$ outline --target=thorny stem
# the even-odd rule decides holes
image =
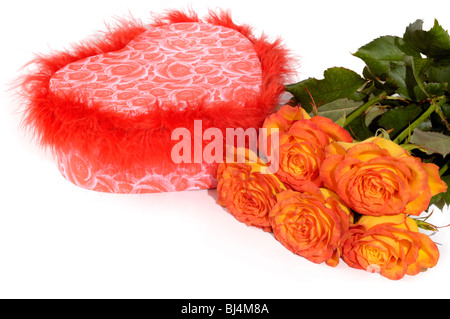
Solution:
[[[399,134],[394,140],[394,142],[398,144],[402,141],[416,128],[441,106],[447,102],[447,100],[444,96],[439,102],[435,101],[438,99],[434,98],[431,101],[430,107],[418,118]]]
[[[387,92],[382,92],[382,93],[367,102],[351,113],[346,119],[344,123],[344,127],[348,126],[352,121],[358,117],[373,105],[377,103],[385,97],[386,93]]]
[[[437,108],[436,111],[436,113],[440,116],[441,120],[445,125],[448,131],[449,129],[450,131],[450,125],[447,119],[443,113],[441,108]]]

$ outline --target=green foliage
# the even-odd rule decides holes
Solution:
[[[409,46],[415,50],[425,55],[430,58],[443,59],[448,59],[450,55],[450,37],[447,31],[440,26],[437,20],[434,21],[434,25],[432,29],[428,31],[422,30],[423,20],[418,20],[413,23],[407,28],[403,37]]]
[[[316,103],[318,105],[323,102],[329,103],[341,99],[347,99],[355,101],[361,101],[367,96],[357,90],[364,85],[366,81],[353,71],[343,68],[328,68],[324,73],[324,79],[320,80],[312,78],[302,81],[298,83],[286,86],[286,90],[291,93],[300,101],[303,101],[307,103],[302,103],[302,107],[310,113],[312,103]]]
[[[412,144],[421,145],[427,154],[432,154],[436,153],[440,154],[445,157],[450,153],[450,136],[441,133],[435,132],[424,132],[420,129],[415,129],[410,140]]]
[[[401,106],[392,108],[389,112],[387,112],[380,116],[377,122],[379,126],[390,132],[390,136],[395,136],[401,132],[402,128],[407,127],[415,119],[421,114],[422,109],[416,104],[412,104],[405,106]]]
[[[318,115],[329,118],[335,122],[346,117],[346,115],[351,113],[355,110],[359,108],[364,102],[359,102],[345,98],[346,99],[340,99],[327,103],[318,109]]]
[[[312,112],[312,105],[318,106],[318,114],[329,118],[345,127],[357,141],[376,135],[380,128],[392,140],[410,150],[416,156],[427,162],[433,162],[441,168],[440,172],[443,179],[450,184],[450,172],[448,168],[450,160],[450,95],[449,91],[450,77],[450,35],[435,19],[432,29],[423,31],[423,20],[418,20],[407,27],[402,37],[396,36],[382,36],[359,48],[353,55],[366,63],[361,76],[354,71],[339,67],[330,68],[325,71],[323,79],[311,78],[286,86],[286,90],[294,95],[295,100],[308,112]],[[448,192],[439,196],[436,202],[450,204],[450,196]]]

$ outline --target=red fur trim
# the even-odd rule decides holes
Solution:
[[[41,56],[29,63],[37,66],[37,70],[21,79],[22,91],[25,99],[24,122],[41,145],[49,148],[58,153],[73,148],[85,156],[87,160],[100,158],[105,164],[113,164],[123,169],[128,169],[138,164],[158,162],[169,163],[171,147],[171,131],[178,127],[193,128],[193,121],[200,118],[203,122],[203,128],[216,127],[224,130],[228,127],[256,128],[261,126],[265,117],[272,112],[284,90],[284,84],[292,71],[289,65],[288,53],[282,46],[279,39],[271,43],[265,36],[257,38],[252,35],[249,26],[239,26],[233,23],[228,12],[217,14],[211,12],[205,22],[223,26],[236,30],[248,38],[253,44],[262,66],[263,83],[261,94],[255,99],[246,102],[245,107],[235,105],[232,100],[211,108],[200,101],[182,110],[175,109],[163,110],[156,106],[144,115],[126,117],[110,112],[102,111],[91,102],[77,96],[57,96],[49,91],[49,81],[56,71],[68,64],[86,57],[121,49],[136,36],[148,29],[136,20],[123,21],[106,32],[103,39],[87,41],[75,46],[71,52],[61,52],[47,56]],[[150,27],[179,22],[201,21],[194,12],[171,11],[164,16],[157,18]]]

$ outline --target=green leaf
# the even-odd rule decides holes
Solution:
[[[404,56],[404,60],[407,66],[411,67],[412,73],[413,82],[411,78],[411,80],[408,84],[409,86],[408,90],[414,92],[413,95],[418,101],[423,100],[431,96],[430,95],[425,88],[424,83],[423,76],[420,76],[423,74],[423,70],[427,64],[427,60],[421,58],[409,56]]]
[[[404,55],[420,57],[420,54],[405,44],[402,38],[391,36],[384,36],[374,40],[366,45],[360,48],[353,55],[362,59],[366,64],[370,72],[381,80],[385,81],[390,72],[393,65],[404,65]]]
[[[373,120],[383,114],[387,111],[386,109],[378,105],[375,105],[374,107],[369,110],[365,116],[365,125],[369,127]]]
[[[402,97],[412,101],[420,101],[423,99],[424,93],[420,94],[420,96],[416,96],[417,91],[415,89],[418,85],[415,79],[412,67],[399,63],[392,63],[391,66],[390,72],[388,76],[388,82],[397,86],[397,93]]]
[[[408,26],[403,37],[406,43],[408,43],[411,47],[430,58],[438,58],[436,59],[447,58],[450,56],[450,37],[447,31],[440,26],[437,20],[435,20],[433,28],[428,31],[424,31],[422,28],[423,24],[423,20],[417,20]]]
[[[414,92],[414,88],[417,84],[411,67],[406,64],[405,60],[405,56],[420,58],[420,53],[408,46],[401,38],[393,36],[383,36],[358,49],[359,50],[353,55],[360,58],[367,64],[367,69],[364,74],[369,75],[377,80],[377,86],[380,86],[388,92],[397,90],[398,95],[406,98],[415,100]]]
[[[425,71],[428,81],[432,82],[445,83],[449,84],[450,82],[450,59],[445,60],[435,61],[434,61],[429,65]]]
[[[445,94],[448,90],[448,84],[446,83],[426,83],[424,84],[424,88],[428,93],[429,95],[434,96],[438,96],[445,95]]]
[[[420,145],[424,149],[425,149],[427,154],[431,154],[436,153],[443,155],[444,157],[450,153],[450,136],[445,135],[441,133],[435,132],[424,132],[418,129],[415,129],[412,135],[410,142],[414,144]]]
[[[355,72],[345,68],[334,67],[326,70],[324,73],[324,79],[318,80],[314,78],[310,78],[294,84],[287,85],[285,90],[293,94],[296,99],[308,113],[311,111],[311,103],[315,103],[317,105],[329,103],[341,99],[347,98],[348,100],[361,101],[365,98],[365,94],[358,91],[366,82],[362,77]],[[308,92],[308,90],[311,94],[311,97]]]
[[[421,113],[421,108],[415,104],[411,104],[405,107],[397,107],[390,110],[384,113],[380,118],[378,122],[379,125],[386,130],[391,130],[391,136],[395,136],[404,129],[418,117]]]
[[[410,87],[407,89],[410,91],[413,89],[416,101],[420,101],[433,96],[439,96],[444,95],[448,87],[448,83],[438,83],[430,82],[425,73],[432,63],[431,59],[426,59],[408,56],[405,56],[404,59],[405,63],[412,69],[413,74],[416,84],[411,81],[407,83]]]
[[[438,227],[434,225],[423,220],[413,218],[419,228],[430,231],[434,231],[434,232],[438,231]]]
[[[318,115],[328,118],[335,122],[349,114],[355,110],[364,103],[362,101],[358,102],[346,99],[340,99],[321,105],[318,109]]]
[[[334,120],[335,124],[337,124],[342,127],[344,127],[346,119],[346,114],[344,113],[340,118],[335,121]]]

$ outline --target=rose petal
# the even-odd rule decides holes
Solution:
[[[419,237],[421,244],[421,249],[420,249],[418,261],[419,261],[422,268],[431,268],[437,265],[440,255],[437,245],[426,235],[421,233],[416,233]]]
[[[320,145],[324,149],[330,142],[328,135],[317,125],[310,120],[297,120],[291,127],[288,132],[292,136],[294,137],[296,141],[300,142],[301,141],[306,141]]]
[[[288,105],[283,105],[277,112],[277,114],[279,114],[289,121],[293,121],[305,119],[309,119],[311,118],[308,114],[303,108],[299,107],[295,107]]]
[[[381,148],[377,145],[374,143],[355,143],[347,152],[346,158],[356,158],[363,162],[369,161],[370,160],[381,156],[385,157],[390,155],[388,151]]]
[[[388,150],[388,151],[392,157],[397,157],[395,158],[404,157],[408,157],[410,156],[408,152],[403,148],[396,143],[387,139],[382,138],[378,137],[374,137],[366,140],[363,142],[371,142],[379,146],[380,148]]]
[[[320,170],[320,176],[326,187],[336,191],[337,189],[336,170],[342,161],[344,157],[341,155],[333,155],[335,156],[330,156],[325,159],[322,163]]]
[[[280,130],[280,132],[285,131],[288,129],[289,125],[288,126],[288,122],[281,114],[275,113],[266,117],[266,118],[263,124],[263,128],[266,128],[270,130],[268,130],[268,134],[269,136],[271,131],[270,129],[272,129],[276,128]]]
[[[380,273],[383,276],[389,279],[394,280],[398,280],[402,279],[405,275],[407,270],[407,267],[405,263],[400,260],[398,263],[396,263],[394,267],[390,268],[381,268]]]
[[[335,155],[340,155],[344,157],[346,154],[346,150],[342,145],[342,143],[331,142],[325,149],[325,156],[327,157]]]
[[[351,136],[349,132],[339,125],[333,122],[331,119],[320,116],[315,116],[310,120],[319,126],[329,137],[332,141],[340,141],[344,142],[351,143],[353,142],[353,138]]]
[[[419,216],[422,212],[428,208],[431,197],[430,187],[427,187],[419,196],[405,206],[405,210],[404,213],[410,215]]]
[[[388,224],[399,225],[405,223],[406,219],[406,215],[404,214],[396,214],[398,215],[380,216],[373,216],[365,215],[361,217],[358,221],[358,225],[363,225],[366,229],[370,229],[381,224]]]
[[[419,159],[412,157],[405,157],[400,159],[401,162],[405,164],[408,168],[411,174],[409,178],[410,179],[409,183],[411,191],[411,196],[410,200],[412,201],[417,197],[422,194],[425,189],[428,188],[428,175],[421,162]]]
[[[432,163],[422,163],[422,166],[428,174],[428,185],[430,186],[431,196],[434,196],[442,192],[446,192],[448,187],[446,183],[442,180],[439,174],[439,167],[436,165]]]

